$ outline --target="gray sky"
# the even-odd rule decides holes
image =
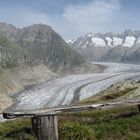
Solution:
[[[48,24],[66,40],[76,38],[89,32],[111,32],[109,31],[117,32],[121,32],[125,30],[130,28],[135,29],[140,29],[140,17],[139,19],[140,11],[140,0],[0,0],[0,22],[5,22],[13,24],[17,27],[21,27],[26,26],[33,24],[38,23]]]

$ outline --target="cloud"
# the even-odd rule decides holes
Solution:
[[[32,7],[32,4],[21,6],[20,5],[14,8],[14,7],[10,9],[9,7],[7,8],[0,9],[0,13],[6,13],[4,14],[0,14],[0,20],[3,21],[11,23],[19,27],[21,27],[37,23],[42,23],[47,24],[53,27],[56,32],[60,33],[66,40],[69,39],[75,38],[79,36],[83,35],[88,32],[97,32],[101,31],[102,32],[107,31],[115,26],[116,22],[116,16],[118,11],[120,10],[121,6],[120,0],[88,0],[88,2],[80,3],[76,3],[74,4],[74,0],[71,1],[73,1],[71,4],[70,2],[65,5],[64,0],[60,3],[64,3],[61,6],[59,3],[59,7],[61,7],[61,11],[59,10],[58,9],[58,13],[54,12],[48,12],[48,10],[44,10],[39,6],[43,4],[41,2],[36,4],[37,3],[33,4],[36,5]],[[45,3],[43,7],[44,8],[47,3]],[[53,0],[53,4],[55,1],[57,0]],[[52,5],[51,1],[49,5]],[[57,8],[57,2],[56,4],[55,8],[56,6]],[[44,2],[47,0],[43,0]]]
[[[80,20],[85,23],[86,23],[91,20],[93,21],[90,21],[94,24],[99,24],[103,22],[105,22],[110,19],[110,18],[115,10],[121,9],[120,8],[120,6],[119,1],[115,0],[97,0],[93,1],[94,2],[87,4],[89,5],[84,5],[80,6],[80,5],[73,6],[69,6],[69,7],[65,9],[65,14],[64,12],[63,17],[67,20],[71,22],[74,22],[79,24],[79,22]]]
[[[106,32],[111,31],[116,32],[120,32],[126,29],[131,28],[140,29],[139,18],[139,7],[135,6],[139,4],[139,0],[135,3],[132,1],[130,5],[130,0],[70,0],[68,1],[64,0],[60,0],[59,3],[55,0],[28,0],[22,1],[22,3],[17,0],[13,0],[13,3],[10,3],[10,0],[6,0],[1,3],[0,8],[0,21],[10,23],[16,25],[17,27],[21,27],[26,26],[37,23],[42,23],[50,25],[57,32],[66,40],[76,38],[85,34],[88,32]]]
[[[49,18],[49,21],[54,27],[59,32],[66,38],[70,38],[78,36],[90,31],[102,31],[110,24],[111,24],[114,19],[115,13],[117,10],[118,12],[121,6],[119,0],[93,0],[93,1],[85,5],[71,5],[67,7],[64,8],[64,13],[57,19],[53,18]]]

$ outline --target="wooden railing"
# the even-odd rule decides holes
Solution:
[[[115,102],[99,104],[86,105],[78,106],[74,106],[55,108],[46,109],[32,110],[21,110],[17,112],[8,111],[4,111],[3,116],[7,119],[11,119],[21,117],[30,117],[32,122],[32,128],[34,132],[35,133],[38,140],[58,140],[59,138],[58,133],[57,116],[61,114],[62,115],[67,112],[78,112],[86,110],[88,111],[91,110],[100,110],[110,108],[118,107],[122,107],[134,105],[138,106],[139,112],[140,110],[140,100],[126,100],[128,101],[119,102]]]

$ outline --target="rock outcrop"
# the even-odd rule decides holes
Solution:
[[[59,71],[63,70],[68,69],[73,66],[78,65],[84,62],[84,61],[80,55],[66,44],[66,43],[62,38],[62,37],[57,34],[51,27],[47,25],[37,24],[27,27],[20,29],[17,28],[12,25],[11,25],[4,23],[0,23],[0,50],[1,52],[0,57],[1,67],[15,66],[24,64],[32,66],[42,63],[48,66],[51,70],[55,71]]]

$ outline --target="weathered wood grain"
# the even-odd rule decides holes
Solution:
[[[32,118],[32,128],[38,140],[58,140],[58,131],[57,120],[57,116],[53,115],[51,116],[36,117]]]
[[[98,104],[87,105],[77,106],[73,106],[56,108],[49,108],[37,110],[21,110],[17,112],[13,112],[7,111],[3,112],[3,114],[4,118],[9,119],[11,119],[19,117],[34,117],[56,115],[62,114],[68,112],[75,112],[87,110],[91,110],[104,109],[116,107],[121,107],[133,105],[140,105],[140,100],[128,100],[126,101],[118,102],[114,102]]]

